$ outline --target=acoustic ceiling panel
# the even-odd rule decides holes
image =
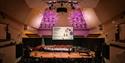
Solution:
[[[25,0],[25,1],[30,8],[33,8],[46,6],[47,1],[51,1],[49,0]],[[77,0],[80,4],[81,7],[90,8],[95,8],[99,1],[100,0]],[[56,0],[51,0],[54,1],[58,1]],[[68,1],[69,1],[70,0],[68,0]]]

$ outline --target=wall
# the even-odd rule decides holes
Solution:
[[[125,50],[123,49],[122,49],[115,47],[111,46],[110,49],[110,63],[124,63],[125,54]]]
[[[124,23],[125,21],[124,14],[121,13],[125,11],[125,7],[124,3],[125,5],[125,0],[100,0],[98,4],[94,9],[99,19],[103,26],[103,33],[106,39],[106,41],[108,44],[112,43],[116,43],[115,38],[116,29],[117,29],[116,25],[120,23]],[[123,52],[124,50],[119,48],[110,46],[110,63],[123,63],[119,61],[123,61],[119,59],[118,54],[124,53]],[[125,28],[125,26],[123,25],[119,26],[121,27],[120,39],[122,40],[124,39],[125,41],[125,32],[124,34],[125,30],[125,29],[122,28]],[[117,44],[122,44],[119,42],[117,42]]]
[[[0,14],[1,12],[0,17],[0,22],[4,23],[9,24],[9,32],[11,35],[11,39],[15,41],[17,44],[21,42],[22,40],[22,36],[24,28],[24,25],[27,17],[30,12],[31,8],[29,8],[26,4],[24,0],[0,0]],[[15,63],[16,59],[16,53],[15,46],[8,46],[6,47],[0,48],[0,54],[2,57],[0,57],[1,58],[2,58],[3,62],[4,63]],[[2,33],[2,36],[0,35],[0,39],[5,39],[5,30],[4,32],[3,28],[0,28],[1,31],[0,32],[1,35]]]
[[[6,35],[5,30],[4,28],[7,26],[4,24],[0,24],[0,39],[6,39]]]
[[[125,7],[124,3],[125,5],[125,0],[100,0],[97,6],[96,5],[96,9],[95,7],[94,9],[101,22],[104,23],[109,22],[110,18],[111,20],[112,18],[113,17],[124,11],[125,11]]]
[[[86,22],[88,26],[89,29],[90,27],[90,33],[93,33],[91,34],[96,33],[94,34],[98,33],[96,34],[100,33],[100,32],[99,28],[98,28],[101,23],[97,15],[96,14],[95,10],[92,8],[84,8],[83,10],[83,14]]]
[[[15,46],[7,46],[9,47],[0,48],[0,53],[1,57],[0,58],[2,58],[2,62],[5,63],[15,63],[16,59],[16,57],[15,53],[16,55]]]
[[[11,39],[12,39],[18,42],[19,37],[20,38],[22,37],[20,37],[22,32],[23,32],[24,25],[14,22],[11,20],[7,18],[6,18],[1,21],[9,25],[8,29],[10,30],[8,31],[11,35]],[[2,32],[1,30],[1,33],[5,33],[5,31]],[[6,36],[5,34],[3,37]],[[5,29],[5,28],[4,27],[4,29]]]
[[[4,12],[5,13],[14,18],[22,23],[26,21],[24,20],[28,17],[27,16],[29,13],[31,9],[31,8],[28,7],[24,0],[0,0],[0,11]]]
[[[120,39],[121,40],[125,40],[125,31],[124,27],[125,29],[125,24],[121,24],[120,28],[121,27]]]
[[[125,40],[125,32],[124,34],[125,30],[124,27],[125,29],[125,19],[123,15],[123,18],[118,18],[114,20],[112,20],[112,21],[108,23],[103,25],[103,32],[106,38],[106,41],[109,42],[115,42],[115,34],[117,31],[117,25],[121,26],[120,27],[119,30],[120,28],[120,33],[119,37],[120,35],[120,40]]]
[[[20,37],[23,31],[24,24],[26,24],[26,19],[29,14],[31,10],[31,7],[30,9],[24,0],[8,0],[10,1],[6,0],[0,0],[0,20],[1,22],[9,24],[9,32],[11,33],[12,37],[12,39],[17,41],[18,43],[18,40],[21,40],[17,38],[21,38]],[[2,31],[4,32],[0,32],[4,34],[6,32]]]
[[[89,8],[84,8],[86,9],[82,9],[82,11],[83,13],[87,24],[90,29],[90,33],[100,33],[99,29],[98,28],[98,24],[99,26],[100,22],[94,10],[95,9]],[[26,22],[27,24],[34,27],[38,29],[40,25],[40,23],[42,23],[43,12],[44,13],[46,7],[41,7],[43,8],[38,8],[32,9],[32,10],[28,16]],[[68,14],[69,16],[68,12],[69,13],[71,9],[70,10],[69,8],[67,13],[58,13],[58,16],[59,18],[57,22],[56,26],[68,26],[69,25],[68,18]],[[52,33],[48,31],[45,31],[46,32],[44,33],[44,30],[42,33],[44,34],[48,33],[46,34],[50,35]]]
[[[123,18],[119,16],[124,15],[121,13],[125,11],[125,4],[124,6],[125,2],[124,0],[118,0],[120,1],[116,0],[100,0],[96,8],[94,8],[95,11],[100,21],[103,26],[104,29],[103,32],[106,38],[106,41],[109,42],[114,42],[115,39],[116,25],[117,24],[124,22],[125,18],[123,16]],[[120,27],[122,28],[121,33],[120,32],[121,39],[124,39],[124,36],[122,35],[125,35],[125,33],[122,33],[125,31],[123,29],[125,26]]]
[[[5,19],[1,19],[1,22],[3,22],[7,24],[9,24],[9,31],[7,31],[11,34],[11,38],[13,42],[16,42],[17,44],[21,42],[22,42],[22,32],[24,27],[22,27],[24,26],[20,24],[16,22],[15,22],[12,20],[8,18],[3,18]],[[2,55],[2,58],[1,56],[3,63],[15,63],[16,59],[16,54],[15,45],[11,46],[1,47],[0,50],[0,55]],[[4,39],[2,38],[6,39],[7,38],[3,38],[6,36],[5,31],[5,26],[4,28],[0,28],[1,32],[0,33],[2,34],[1,38]],[[0,42],[1,43],[9,44],[10,42],[9,43],[5,42]],[[2,44],[1,46],[3,46]],[[1,25],[1,27],[2,27],[2,26]],[[15,41],[13,41],[13,40],[14,40]]]

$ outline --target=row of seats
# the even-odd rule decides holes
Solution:
[[[24,59],[23,57],[19,63],[97,63],[94,59],[90,59],[80,58],[70,59],[72,58],[35,58],[31,57],[27,58],[24,57]]]

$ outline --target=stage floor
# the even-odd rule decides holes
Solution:
[[[31,57],[46,58],[94,58],[95,56],[95,52],[91,51],[89,53],[85,53],[73,52],[48,52],[36,51],[32,51],[30,54]]]

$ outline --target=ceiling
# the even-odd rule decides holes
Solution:
[[[3,12],[9,16],[10,17],[11,17],[19,22],[24,23],[25,23],[30,12],[34,9],[39,9],[37,8],[45,9],[46,7],[44,6],[47,6],[46,2],[50,0],[0,0],[0,13],[2,11]],[[77,0],[82,8],[95,8],[97,5],[99,1],[100,0]]]
[[[45,3],[50,0],[25,0],[25,1],[28,5],[30,8],[34,8],[41,7],[47,4]],[[79,5],[85,8],[95,8],[99,1],[100,0],[76,0],[81,4]],[[51,0],[54,1],[56,0]],[[69,1],[70,0],[68,0],[68,1]]]
[[[12,17],[17,20],[23,23],[25,23],[27,18],[27,17],[32,10],[34,9],[38,9],[39,7],[43,9],[45,8],[46,5],[47,7],[46,2],[50,0],[0,0],[0,11],[1,11],[7,14],[11,17]],[[76,0],[81,4],[79,5],[83,8],[93,8],[96,13],[96,14],[101,22],[105,22],[109,20],[120,13],[124,11],[125,11],[125,7],[124,3],[125,5],[125,0]]]

